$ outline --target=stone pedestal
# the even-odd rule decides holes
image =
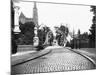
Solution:
[[[33,39],[33,46],[35,47],[39,45],[39,39],[37,35],[37,27],[35,27],[34,30],[35,37]]]
[[[33,42],[33,46],[35,47],[39,45],[39,38],[38,37],[34,37]]]
[[[15,25],[14,30],[13,30],[15,33],[16,34],[21,32],[20,28],[19,30],[19,25]]]

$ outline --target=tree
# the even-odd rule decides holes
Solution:
[[[56,31],[57,34],[56,39],[58,40],[58,44],[63,46],[64,44],[65,46],[65,38],[68,36],[69,30],[67,26],[61,25],[60,27],[56,27],[57,30]]]
[[[68,27],[67,27],[63,25],[61,25],[59,29],[60,30],[64,33],[65,33],[66,37],[68,35],[69,31]]]
[[[79,38],[81,33],[79,28],[78,32],[78,36]]]
[[[44,28],[38,30],[39,43],[39,45],[43,45],[46,39],[47,34],[50,30],[50,28],[46,26],[42,27]]]
[[[78,37],[77,42],[77,46],[80,50],[80,37],[81,33],[79,28],[78,33]]]
[[[35,25],[34,24],[33,22],[26,22],[25,24],[21,24],[20,22],[20,29],[21,31],[19,39],[17,40],[17,44],[25,44],[26,45],[33,44],[34,30]]]
[[[73,39],[71,41],[71,47],[72,49],[76,47],[75,42],[76,44],[75,39],[75,30],[73,29],[72,35]]]
[[[12,0],[11,1],[11,29],[15,28],[14,27],[14,11],[13,4]]]
[[[90,29],[89,30],[91,34],[89,36],[91,47],[95,47],[96,37],[96,6],[91,6],[91,10],[89,11],[93,12],[94,16],[93,15],[92,23],[93,23]]]

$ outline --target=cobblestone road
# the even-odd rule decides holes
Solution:
[[[34,73],[49,72],[64,71],[69,71],[74,70],[72,71],[77,70],[86,70],[93,69],[95,68],[92,62],[91,62],[87,59],[82,56],[67,49],[61,48],[57,49],[55,49],[53,50],[52,48],[52,52],[48,54],[37,59],[33,60],[27,62],[16,66],[12,66],[12,73],[13,75],[16,74],[28,74],[26,73],[30,74]]]

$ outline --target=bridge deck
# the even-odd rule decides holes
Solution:
[[[26,73],[30,74],[34,73],[49,72],[64,71],[69,71],[73,70],[71,71],[78,70],[86,70],[93,69],[95,68],[92,62],[87,59],[84,57],[74,52],[64,48],[54,48],[56,49],[52,49],[52,52],[48,54],[37,59],[32,60],[25,63],[14,66],[12,66],[12,73],[15,74],[28,74]]]

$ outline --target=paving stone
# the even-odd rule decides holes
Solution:
[[[91,62],[87,59],[82,56],[71,51],[67,49],[60,49],[60,50],[54,50],[49,54],[34,60],[29,61],[25,63],[15,66],[12,66],[12,71],[13,73],[22,74],[28,74],[26,73],[30,74],[28,73],[32,74],[34,73],[49,72],[64,71],[68,71],[81,70],[86,70],[93,69],[94,67],[92,62]],[[60,51],[61,50],[62,50],[62,52]]]

